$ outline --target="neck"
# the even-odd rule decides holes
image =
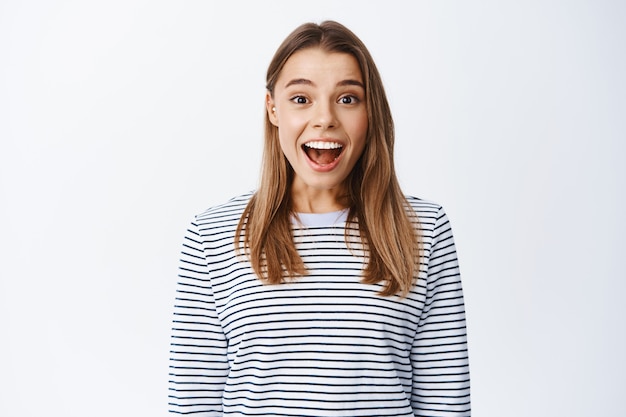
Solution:
[[[291,194],[292,208],[294,212],[303,213],[324,213],[338,211],[348,207],[349,204],[344,192],[336,189],[317,189],[309,187],[296,187],[294,183],[291,190]]]

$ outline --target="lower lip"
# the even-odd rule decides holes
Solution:
[[[343,152],[333,161],[331,163],[324,165],[317,164],[317,163],[310,159],[304,150],[300,150],[304,153],[304,157],[307,161],[309,165],[314,171],[323,173],[324,172],[328,172],[333,170],[339,163],[343,156]]]

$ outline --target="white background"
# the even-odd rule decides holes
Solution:
[[[626,3],[618,1],[314,1],[5,1],[0,3],[0,416],[161,416],[166,414],[169,333],[178,255],[184,229],[192,215],[256,187],[261,149],[265,68],[278,44],[300,23],[331,18],[346,24],[366,42],[382,73],[397,124],[397,167],[405,192],[444,204],[455,230],[466,295],[474,416],[622,416],[626,358],[624,242],[626,127]]]

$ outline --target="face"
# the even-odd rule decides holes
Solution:
[[[273,96],[268,93],[266,100],[268,114],[271,122],[277,127],[281,148],[295,173],[292,192],[307,191],[333,191],[338,195],[343,192],[345,181],[365,148],[368,121],[363,78],[357,61],[352,55],[345,53],[329,53],[317,48],[310,48],[296,52],[289,58],[276,81]]]

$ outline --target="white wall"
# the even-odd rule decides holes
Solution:
[[[265,68],[279,42],[301,22],[333,18],[352,28],[368,45],[383,75],[397,122],[397,168],[406,192],[443,203],[455,228],[466,293],[475,416],[617,416],[622,412],[623,376],[626,372],[625,277],[620,266],[625,247],[626,63],[626,5],[619,1],[314,1],[43,1],[0,1],[0,330],[0,416],[142,416],[166,415],[168,339],[178,252],[184,228],[194,213],[256,186],[260,155]]]

